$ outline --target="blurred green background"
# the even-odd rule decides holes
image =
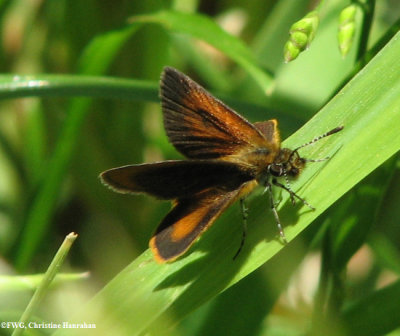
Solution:
[[[325,0],[318,7],[320,22],[316,36],[309,49],[288,65],[283,60],[283,50],[291,25],[316,7],[319,2],[302,0],[200,1],[191,0],[161,1],[37,1],[0,1],[1,36],[0,57],[0,266],[0,321],[17,321],[25,308],[35,285],[28,276],[23,284],[13,275],[43,274],[65,236],[72,231],[79,234],[63,268],[64,273],[90,272],[90,278],[60,280],[49,292],[33,318],[42,321],[65,321],[147,248],[152,232],[170,208],[169,202],[160,202],[145,196],[127,196],[114,193],[99,183],[98,174],[104,170],[127,164],[182,158],[166,139],[158,97],[158,80],[163,67],[169,65],[186,73],[253,122],[278,118],[283,140],[298,129],[318,112],[358,70],[357,64],[366,54],[360,51],[360,39],[368,39],[368,49],[375,47],[377,53],[398,30],[400,4],[397,0],[360,1],[366,6],[375,6],[370,29],[362,31],[365,18],[360,10],[356,17],[356,32],[353,48],[345,58],[340,55],[337,42],[338,15],[351,1]],[[377,169],[331,207],[288,246],[264,265],[196,310],[172,307],[153,324],[142,328],[151,334],[196,335],[355,335],[400,334],[400,316],[397,311],[400,292],[398,276],[400,271],[398,190],[400,182],[398,157],[394,157]],[[368,301],[380,328],[355,328],[371,321],[362,300]],[[137,334],[120,322],[116,334]],[[234,206],[230,220],[241,221],[238,207]],[[341,258],[337,249],[344,240],[349,247]],[[216,27],[221,27],[233,40],[222,40]],[[392,285],[382,298],[378,290],[388,284]],[[126,291],[141,284],[133,283],[124,286]],[[46,333],[37,329],[26,331],[36,335]],[[331,223],[342,223],[348,230],[342,230]],[[0,334],[11,334],[11,329],[1,328]],[[240,226],[233,238],[240,241]],[[253,72],[245,64],[258,65]],[[260,200],[268,212],[268,200]],[[306,141],[319,134],[309,134]]]

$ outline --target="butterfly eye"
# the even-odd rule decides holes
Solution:
[[[268,166],[268,173],[275,177],[281,177],[286,174],[285,173],[286,169],[285,168],[286,164],[282,163],[273,163]]]

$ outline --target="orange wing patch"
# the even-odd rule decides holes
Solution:
[[[245,183],[243,187],[228,193],[224,193],[217,189],[207,190],[190,198],[178,200],[175,204],[174,208],[170,211],[161,223],[156,232],[151,239],[149,244],[156,260],[160,263],[169,262],[174,260],[184,253],[208,227],[214,223],[214,222],[223,211],[238,198],[243,196],[244,192],[248,193],[255,186],[254,182]]]

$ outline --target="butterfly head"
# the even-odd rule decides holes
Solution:
[[[305,165],[307,160],[301,157],[300,156],[297,150],[291,150],[287,148],[283,148],[276,157],[273,163],[271,163],[268,167],[269,172],[272,176],[277,177],[281,177],[285,176],[290,177],[297,177],[301,172]]]

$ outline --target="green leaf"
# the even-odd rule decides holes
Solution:
[[[396,282],[348,306],[344,311],[342,317],[345,324],[347,335],[358,336],[374,336],[385,335],[389,332],[399,327],[400,323],[400,314],[398,314],[400,307],[400,281],[396,281]]]
[[[150,81],[108,77],[76,75],[63,75],[42,74],[38,75],[0,75],[0,99],[6,99],[24,97],[72,97],[83,96],[88,97],[139,100],[158,102],[158,87],[157,83]]]
[[[203,15],[195,14],[190,14],[172,11],[162,11],[150,15],[136,16],[131,19],[134,23],[140,22],[155,23],[162,25],[166,29],[178,33],[183,33],[202,40],[208,43],[242,66],[248,73],[257,82],[264,92],[269,92],[272,84],[272,80],[270,76],[259,67],[253,54],[241,40],[229,34],[225,31],[212,20]]]
[[[72,245],[77,237],[77,233],[69,233],[65,238],[41,280],[26,308],[18,322],[26,325],[37,310],[40,304],[43,300],[47,293],[50,286],[60,269],[63,264],[66,257]],[[13,333],[15,336],[23,334],[23,328],[17,328]]]
[[[47,168],[43,175],[43,181],[27,215],[26,224],[19,243],[19,247],[16,257],[16,265],[19,270],[24,269],[27,265],[43,237],[50,224],[50,219],[53,213],[57,199],[58,194],[75,146],[79,137],[79,132],[83,124],[90,105],[90,100],[86,98],[75,98],[71,102],[58,140],[55,147],[54,152]],[[86,52],[81,60],[80,74],[98,74],[103,73],[125,41],[130,37],[137,27],[133,26],[121,30],[113,31],[96,38],[88,47]]]
[[[161,320],[164,326],[169,313],[173,314],[175,323],[199,306],[235,283],[266,262],[284,247],[277,238],[277,231],[272,216],[268,210],[268,200],[263,197],[256,197],[250,202],[249,233],[243,250],[236,260],[232,260],[240,240],[241,220],[239,214],[230,210],[212,227],[187,255],[172,264],[155,264],[149,249],[135,260],[119,274],[79,313],[71,321],[89,321],[97,324],[97,328],[107,333],[113,331],[116,325],[129,331],[129,335],[138,335]],[[294,209],[289,202],[281,202],[279,212],[289,241],[299,234],[320,214],[355,185],[400,149],[400,134],[397,127],[400,123],[400,34],[399,32],[383,50],[316,115],[306,125],[284,142],[284,146],[295,147],[339,125],[344,125],[345,130],[301,150],[301,154],[310,158],[321,158],[331,155],[331,159],[323,163],[311,163],[292,188],[316,208],[314,212],[299,204]],[[76,330],[60,330],[56,335],[70,335],[80,333]],[[266,223],[270,226],[267,232]]]
[[[30,275],[23,275],[19,276],[13,275],[0,275],[0,292],[13,292],[31,291],[36,289],[43,280],[46,274],[34,274]],[[57,274],[52,283],[52,285],[59,285],[74,281],[85,279],[89,277],[89,272],[84,272],[82,273],[61,273]]]

